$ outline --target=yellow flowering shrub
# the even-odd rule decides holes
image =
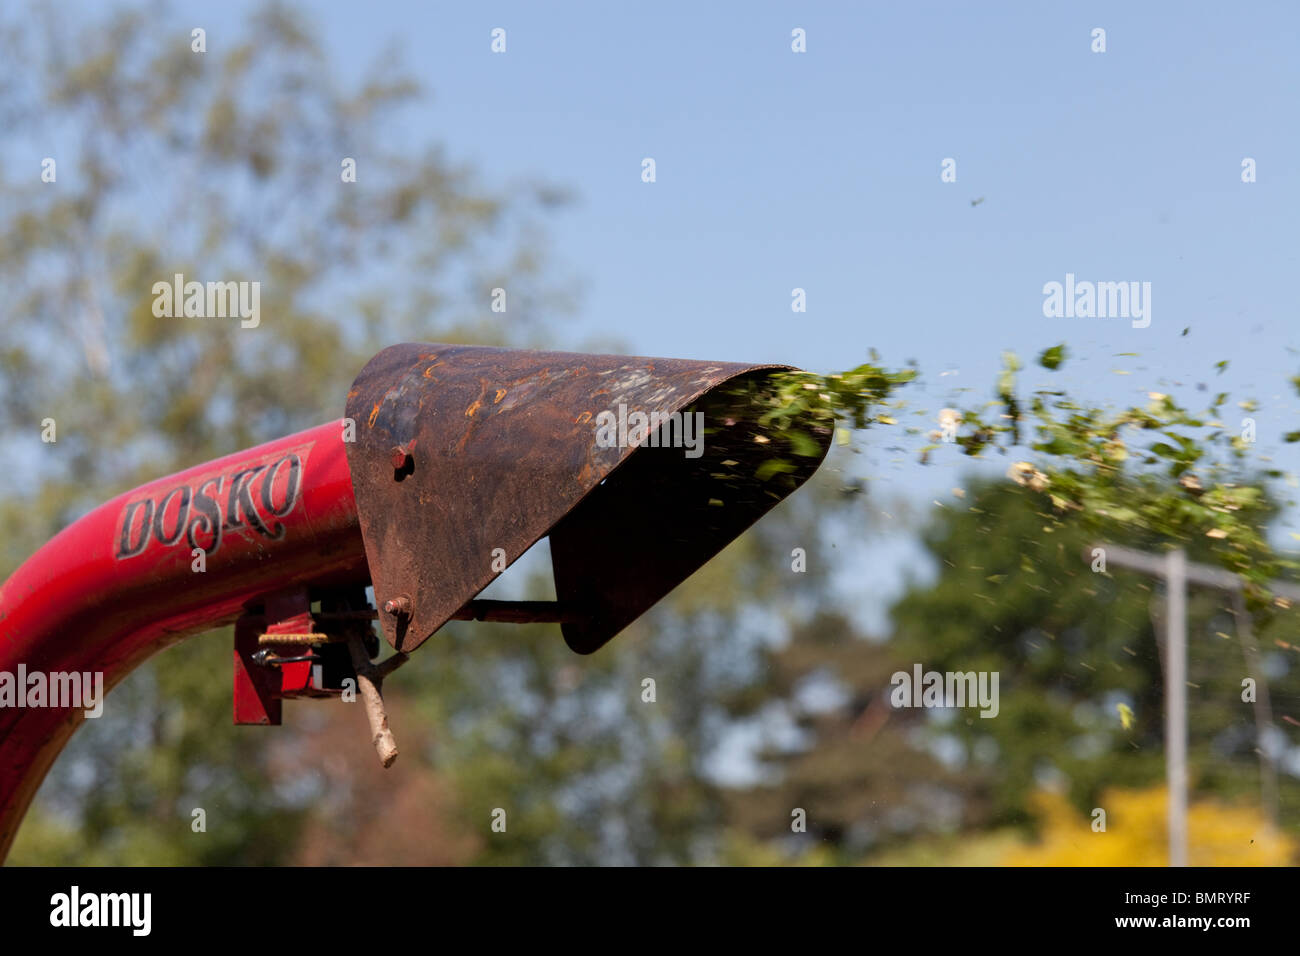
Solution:
[[[1093,817],[1080,814],[1061,794],[1043,791],[1034,797],[1042,827],[1040,841],[1010,849],[999,862],[1006,866],[1168,866],[1167,789],[1161,786],[1148,789],[1107,791],[1098,806],[1105,811],[1105,832],[1093,830]],[[1296,861],[1297,842],[1270,825],[1256,808],[1202,800],[1188,805],[1188,864],[1194,866],[1286,866]]]

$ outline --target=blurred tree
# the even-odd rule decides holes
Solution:
[[[895,757],[889,813],[915,828],[996,827],[1030,822],[1029,796],[1043,780],[1065,785],[1078,806],[1092,806],[1103,786],[1149,783],[1163,775],[1163,683],[1151,580],[1093,565],[1084,557],[1085,545],[1107,542],[1152,550],[1181,546],[1191,559],[1221,564],[1244,580],[1249,606],[1278,649],[1255,661],[1221,593],[1195,591],[1188,610],[1193,637],[1189,670],[1192,768],[1204,790],[1235,794],[1258,786],[1268,805],[1272,786],[1258,759],[1261,749],[1293,771],[1297,749],[1278,725],[1261,735],[1255,701],[1243,701],[1242,679],[1267,680],[1285,721],[1300,702],[1300,677],[1277,609],[1288,602],[1269,602],[1270,583],[1297,566],[1272,548],[1267,530],[1279,510],[1266,482],[1281,476],[1264,461],[1247,463],[1251,443],[1223,425],[1228,393],[1218,393],[1203,414],[1191,413],[1168,394],[1148,392],[1149,405],[1114,410],[1080,403],[1060,389],[1038,389],[1026,403],[1017,392],[1018,357],[1006,352],[992,401],[980,408],[942,409],[920,460],[948,443],[970,457],[1028,448],[1039,460],[1014,462],[1004,482],[978,484],[966,509],[945,509],[922,534],[938,572],[936,582],[913,586],[893,608],[894,631],[887,650],[905,674],[918,664],[926,671],[999,674],[1001,704],[996,719],[985,720],[971,711],[930,713],[912,742],[940,759],[959,781],[925,768],[915,783],[906,779],[917,763]],[[817,804],[819,833],[851,856],[866,842],[888,840],[870,798],[883,787],[852,739],[858,728],[900,721],[882,702],[891,688],[878,681],[884,662],[879,647],[845,635],[843,623],[830,614],[775,655],[774,676],[760,693],[782,698],[808,740],[777,754],[778,776],[750,797]],[[896,417],[870,407],[903,408],[889,398],[914,378],[911,368],[893,373],[871,364],[840,375],[785,374],[769,418],[778,429],[791,428],[788,410],[800,403],[844,428],[896,424]],[[819,677],[837,687],[843,703],[826,714],[799,708],[800,685]],[[1290,827],[1300,826],[1300,786],[1291,772],[1281,788],[1281,820]],[[1040,366],[1056,371],[1067,358],[1063,344],[1040,354]],[[908,793],[925,795],[919,809],[909,806]],[[821,663],[839,654],[838,674]]]
[[[768,652],[767,683],[750,691],[769,711],[775,709],[798,731],[783,742],[771,741],[758,754],[768,773],[761,784],[731,793],[728,824],[759,840],[772,840],[792,853],[807,853],[814,846],[837,862],[850,863],[883,843],[907,839],[939,829],[960,827],[979,805],[979,789],[913,742],[924,717],[917,711],[892,710],[888,697],[890,674],[897,669],[896,653],[888,644],[862,635],[839,613],[827,610],[793,630],[789,643]]]
[[[54,532],[96,504],[145,480],[340,415],[347,384],[371,353],[396,340],[534,343],[568,295],[544,274],[536,223],[563,195],[545,186],[490,192],[436,147],[406,132],[402,113],[420,92],[389,52],[353,87],[343,88],[303,17],[276,3],[259,9],[239,36],[208,34],[206,54],[192,51],[189,27],[157,5],[76,21],[57,8],[36,4],[0,15],[0,128],[5,129],[5,174],[0,184],[0,392],[0,436],[10,453],[0,483],[0,574],[6,574]],[[230,726],[229,633],[192,639],[158,658],[110,695],[104,718],[85,725],[44,786],[12,855],[13,862],[156,863],[256,863],[283,860],[296,841],[312,787],[276,771],[259,731]],[[255,281],[261,283],[261,324],[243,329],[238,319],[155,317],[153,285],[178,273],[197,281]],[[187,840],[195,807],[207,811],[207,834]],[[508,287],[508,313],[491,311],[491,289]],[[39,440],[46,418],[56,421],[57,443]],[[343,181],[344,159],[356,160],[356,182]],[[42,181],[42,157],[55,160],[53,181]]]
[[[1063,788],[1078,811],[1092,809],[1107,788],[1148,786],[1163,780],[1163,677],[1153,621],[1163,603],[1152,580],[1128,572],[1093,573],[1083,547],[1094,540],[1077,520],[1066,519],[1045,535],[1041,497],[1016,483],[980,481],[967,489],[968,506],[940,510],[921,537],[938,571],[935,580],[915,583],[892,608],[894,634],[885,642],[864,639],[838,614],[825,614],[792,632],[791,644],[770,652],[766,682],[752,693],[794,715],[802,740],[766,751],[774,776],[735,797],[735,823],[756,838],[780,838],[793,853],[807,848],[773,806],[806,808],[809,834],[835,847],[842,861],[941,834],[1035,823],[1034,795],[1044,781]],[[1190,755],[1194,792],[1258,800],[1260,790],[1254,705],[1241,700],[1241,678],[1251,673],[1223,595],[1193,590],[1189,604]],[[1000,709],[995,719],[980,718],[978,711],[895,709],[889,705],[890,675],[918,663],[925,671],[998,672]],[[1266,668],[1275,707],[1288,714],[1300,703],[1300,666],[1282,635],[1286,620],[1271,620]],[[1300,780],[1283,775],[1280,819],[1289,833],[1300,833]],[[820,708],[801,703],[818,683],[832,690]],[[1192,543],[1191,557],[1205,560],[1210,543]],[[1145,544],[1130,532],[1115,543]],[[1126,728],[1120,704],[1135,716]]]
[[[484,835],[480,863],[649,864],[715,862],[722,851],[728,808],[716,765],[737,747],[730,734],[762,705],[752,689],[762,686],[763,648],[785,639],[786,632],[830,600],[831,575],[792,573],[789,553],[797,544],[817,554],[821,504],[834,495],[836,476],[827,469],[714,559],[604,649],[589,657],[574,657],[551,626],[515,627],[453,624],[439,635],[436,654],[416,655],[401,673],[404,681],[421,686],[422,722],[442,729],[428,756],[455,785],[465,830]],[[497,807],[507,810],[508,839],[487,831],[490,814]],[[539,578],[527,590],[531,597],[554,599],[548,583]]]

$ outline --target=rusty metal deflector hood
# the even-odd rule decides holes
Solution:
[[[349,392],[346,414],[357,426],[347,454],[377,606],[397,600],[404,613],[379,613],[388,642],[402,652],[416,648],[543,536],[549,535],[558,602],[580,610],[579,619],[562,624],[566,643],[581,654],[594,651],[685,579],[813,473],[830,445],[830,428],[809,427],[821,453],[792,457],[793,467],[759,481],[756,467],[779,450],[755,420],[760,409],[744,394],[778,366],[428,344],[401,344],[383,350],[364,367]],[[612,422],[623,421],[623,435],[637,432],[635,413],[667,415],[696,415],[683,431],[678,420],[655,435],[666,445],[675,428],[676,447],[610,443]],[[684,449],[701,421],[700,446]]]

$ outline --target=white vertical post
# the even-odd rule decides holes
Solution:
[[[1186,553],[1179,548],[1166,554],[1167,617],[1165,659],[1165,716],[1168,804],[1169,865],[1173,867],[1187,866],[1187,800],[1186,623]]]

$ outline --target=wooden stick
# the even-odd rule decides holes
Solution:
[[[399,755],[395,739],[390,729],[382,696],[382,682],[385,677],[407,660],[407,655],[398,653],[376,667],[370,660],[359,636],[353,636],[347,641],[364,707],[372,736],[372,741],[383,767],[389,768]]]

